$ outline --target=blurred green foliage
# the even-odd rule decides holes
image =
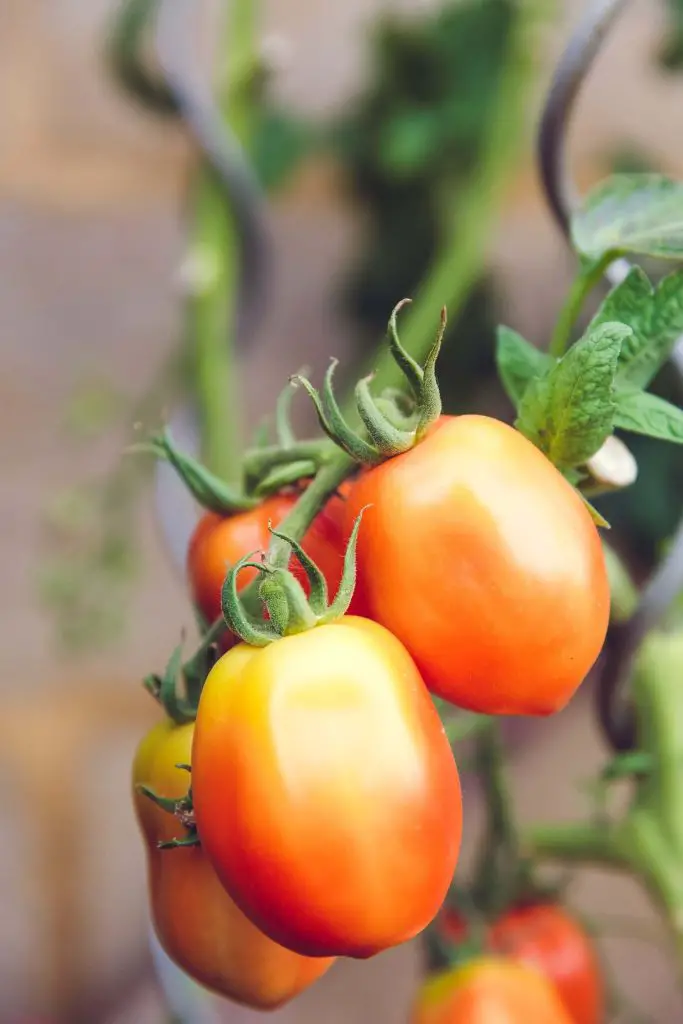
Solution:
[[[683,0],[667,0],[669,9],[669,26],[659,55],[661,64],[666,68],[672,71],[680,71],[683,67]]]
[[[439,250],[441,215],[446,195],[450,199],[470,176],[476,173],[514,15],[512,0],[470,0],[449,4],[419,18],[401,19],[387,14],[376,24],[370,40],[370,81],[333,133],[333,145],[347,176],[351,194],[363,212],[365,228],[361,250],[345,284],[343,300],[356,325],[360,341],[373,345],[386,326],[387,313],[400,298],[413,295]],[[496,317],[495,291],[488,277],[478,283],[458,319],[450,324],[440,366],[441,383],[447,408],[460,407],[473,400],[478,384],[494,374],[493,346]]]

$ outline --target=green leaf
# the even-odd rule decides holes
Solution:
[[[525,390],[533,379],[545,375],[555,361],[547,354],[528,342],[517,332],[505,326],[499,326],[497,333],[496,362],[500,379],[508,396],[516,409],[518,409]]]
[[[657,287],[653,288],[645,273],[635,266],[623,281],[611,291],[602,304],[591,324],[592,329],[606,322],[622,322],[631,327],[633,335],[624,341],[619,358],[618,381],[645,388],[669,357],[679,336],[683,333],[683,271],[676,271],[664,278]]]
[[[591,330],[562,357],[545,377],[531,383],[521,402],[517,428],[543,451],[558,468],[565,469],[582,464],[593,455],[612,432],[615,406],[613,395],[618,356],[622,345],[632,332],[625,324],[609,323]]]
[[[572,220],[572,237],[575,248],[589,261],[597,261],[609,253],[633,253],[669,259],[683,259],[683,184],[659,174],[616,174],[603,182],[589,193]]]
[[[683,410],[659,397],[636,388],[619,388],[615,391],[615,411],[614,424],[624,430],[662,440],[683,444]]]

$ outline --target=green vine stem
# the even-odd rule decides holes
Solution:
[[[402,340],[405,349],[419,362],[423,360],[432,342],[436,325],[434,312],[446,305],[451,319],[455,320],[484,264],[487,244],[494,220],[510,182],[510,171],[522,151],[526,134],[525,126],[528,97],[537,69],[532,41],[542,22],[548,19],[550,6],[543,0],[521,0],[510,35],[506,60],[500,75],[497,98],[491,114],[479,164],[467,187],[453,195],[443,212],[444,238],[443,246],[401,322]],[[366,373],[375,372],[374,385],[378,391],[401,383],[400,372],[386,348],[371,360]],[[354,396],[349,395],[342,410],[351,418],[355,413]]]
[[[607,269],[619,254],[614,252],[607,252],[599,260],[582,268],[574,281],[556,322],[549,348],[549,354],[559,359],[564,353],[570,343],[572,330],[589,295],[602,279]]]
[[[356,463],[342,451],[338,451],[320,471],[305,490],[278,528],[278,533],[284,534],[296,541],[300,541],[315,518],[338,488],[356,469]],[[272,537],[268,553],[268,561],[273,567],[286,568],[291,554],[291,548],[287,541],[276,535]],[[250,584],[245,593],[251,588],[255,584]]]
[[[622,559],[612,547],[603,541],[603,550],[610,585],[611,605],[610,617],[612,622],[619,623],[625,622],[635,613],[639,599],[639,591]]]
[[[477,774],[483,789],[487,811],[487,822],[482,841],[482,847],[473,884],[473,893],[478,907],[494,916],[501,911],[513,900],[522,876],[519,841],[511,797],[506,776],[503,748],[499,721],[493,718],[489,722],[489,728],[482,731],[477,740],[476,751]]]
[[[202,166],[199,171],[194,200],[194,240],[191,252],[191,263],[197,279],[189,305],[190,332],[195,344],[195,385],[201,414],[202,454],[208,467],[221,478],[234,481],[238,472],[241,449],[241,391],[236,367],[235,332],[240,265],[238,238],[225,195],[225,187],[210,166]],[[255,66],[255,31],[256,19],[254,0],[233,0],[229,18],[224,11],[225,31],[218,76],[220,87],[220,104],[236,136],[244,144],[248,141],[251,124],[250,76]]]
[[[575,823],[555,823],[544,825],[535,825],[524,834],[523,847],[533,858],[541,860],[559,860],[567,863],[600,865],[627,870],[628,864],[621,854],[613,827],[608,824],[585,822]]]
[[[683,673],[683,634],[652,633],[645,641],[639,653],[631,686],[637,712],[640,749],[650,758],[651,768],[636,782],[632,805],[620,821],[611,822],[535,826],[525,836],[525,846],[533,857],[582,864],[600,864],[630,872],[639,879],[665,914],[676,946],[680,974],[683,980],[683,770],[683,689],[680,684]]]

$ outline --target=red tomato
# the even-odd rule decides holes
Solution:
[[[296,495],[273,495],[255,509],[226,517],[210,512],[205,513],[200,520],[191,539],[188,554],[188,576],[193,600],[206,620],[211,624],[221,613],[221,592],[228,568],[250,552],[267,549],[270,541],[268,523],[277,528],[296,502]],[[303,546],[309,556],[314,560],[325,576],[331,599],[335,595],[341,578],[344,555],[349,534],[345,532],[344,499],[335,495],[327,504],[311,525],[304,538]],[[256,570],[246,568],[239,576],[239,589],[244,588],[255,576]],[[307,587],[305,575],[296,559],[292,559],[291,568],[302,583]],[[362,613],[360,602],[354,595],[351,611],[356,614]]]
[[[157,844],[183,834],[180,822],[137,790],[138,785],[146,785],[160,796],[175,799],[183,798],[188,791],[189,775],[175,766],[190,761],[194,724],[178,726],[168,720],[152,729],[143,740],[136,755],[133,772],[135,809],[146,847],[153,922],[160,942],[170,957],[199,983],[226,997],[258,1009],[271,1009],[291,999],[327,970],[332,960],[302,957],[276,944],[257,929],[236,906],[225,891],[201,846],[159,851]]]
[[[581,499],[545,456],[516,430],[489,417],[470,415],[442,419],[420,444],[359,476],[346,503],[347,528],[362,507],[368,505],[358,539],[358,566],[361,588],[370,616],[393,632],[407,647],[431,690],[452,703],[486,714],[548,714],[564,707],[595,661],[605,638],[609,615],[609,587],[599,534]]]
[[[439,717],[412,660],[399,641],[374,621],[346,616],[330,624],[284,638],[260,649],[241,644],[223,656],[209,673],[200,699],[193,750],[193,800],[201,843],[230,895],[259,928],[284,946],[309,955],[366,957],[415,936],[437,915],[451,881],[459,852],[462,812],[458,772]]]
[[[605,1012],[605,995],[597,953],[589,937],[579,923],[561,905],[549,903],[536,903],[514,908],[503,915],[489,927],[486,949],[524,962],[539,969],[554,985],[574,1024],[602,1024]],[[466,937],[466,925],[458,918],[449,914],[445,919],[443,929],[445,936],[456,942],[461,941]]]
[[[422,987],[413,1013],[412,1024],[573,1024],[552,986],[536,969],[516,961],[499,958],[477,960],[449,971],[431,977]]]
[[[267,549],[270,538],[268,531],[269,520],[275,526],[279,525],[294,504],[296,498],[291,495],[277,495],[266,500],[255,509],[225,517],[212,512],[205,513],[196,527],[189,546],[187,563],[189,582],[193,600],[207,621],[211,624],[221,613],[221,592],[228,569],[241,558],[253,551]],[[239,588],[245,587],[256,575],[256,569],[246,569],[239,575]]]

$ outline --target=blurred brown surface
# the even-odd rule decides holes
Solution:
[[[177,329],[178,303],[174,285],[184,246],[177,215],[188,151],[179,132],[140,113],[110,87],[99,62],[101,35],[111,0],[3,0],[0,11],[0,327],[0,425],[4,487],[0,516],[0,555],[4,585],[0,663],[4,711],[0,727],[6,798],[0,818],[0,873],[4,923],[0,935],[0,1020],[12,1021],[19,1011],[55,1010],[79,992],[114,980],[145,935],[143,863],[128,798],[128,764],[138,736],[155,715],[137,680],[161,665],[189,616],[182,589],[164,555],[149,506],[143,511],[144,579],[131,597],[130,631],[114,649],[75,664],[55,659],[47,618],[37,599],[36,579],[43,550],[41,516],[57,489],[82,480],[115,458],[121,439],[79,446],[59,429],[73,387],[96,372],[134,392],[152,376]],[[330,179],[319,170],[307,174],[273,217],[278,269],[261,345],[247,361],[249,418],[257,420],[293,367],[309,362],[318,370],[330,354],[343,354],[345,327],[330,311],[331,280],[352,250],[356,228],[335,197]],[[639,0],[615,35],[592,79],[577,119],[574,146],[582,180],[594,177],[596,151],[630,136],[646,144],[666,169],[681,172],[683,137],[673,133],[683,88],[678,81],[659,81],[649,65],[660,9],[649,0]],[[362,23],[380,3],[361,0],[339,4],[269,0],[265,27],[295,39],[294,59],[278,80],[284,99],[317,113],[356,88],[362,68]],[[493,252],[510,288],[510,322],[538,340],[558,303],[569,266],[561,241],[547,218],[528,167],[511,187],[510,206]],[[602,755],[584,699],[555,720],[538,724],[519,754],[514,775],[524,817],[572,816],[582,810],[576,775],[588,776]],[[401,1021],[416,978],[415,951],[405,948],[366,964],[339,965],[319,986],[271,1020],[343,1022]],[[609,940],[614,968],[654,1021],[670,1024],[683,1017],[672,993],[670,968],[651,945]],[[590,872],[576,887],[577,900],[586,910],[653,919],[644,898],[627,882]],[[162,1018],[152,989],[119,1017],[131,1024],[156,1024]],[[470,839],[477,821],[476,793],[466,793]],[[255,1016],[235,1009],[228,1019],[247,1022]],[[571,19],[584,5],[566,4]],[[549,40],[555,52],[562,32]]]

